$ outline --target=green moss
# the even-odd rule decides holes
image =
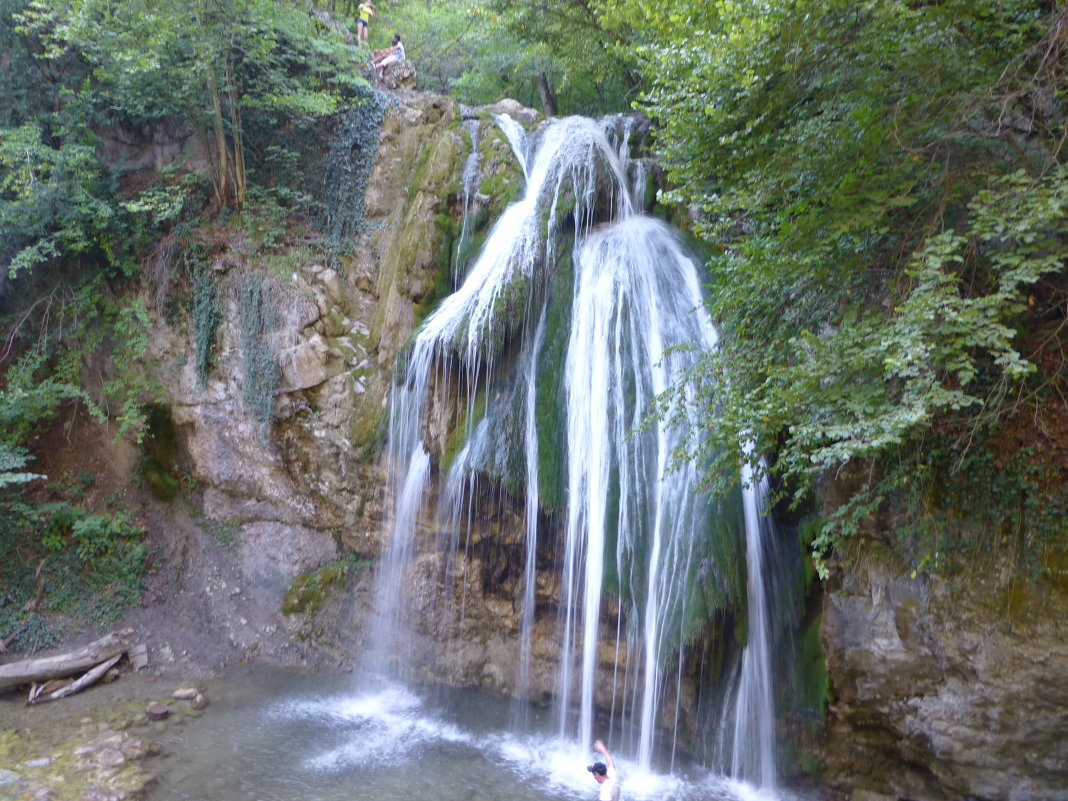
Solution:
[[[287,615],[298,614],[312,615],[321,610],[330,594],[330,587],[344,587],[347,571],[347,562],[332,562],[316,570],[298,576],[285,594],[281,609],[282,613]]]
[[[358,413],[350,416],[348,428],[351,441],[358,449],[369,450],[379,452],[387,440],[389,419],[388,405],[381,409],[372,408],[369,404],[363,404],[358,407]]]
[[[450,183],[459,186],[455,179],[459,150],[452,136],[438,134],[430,147],[420,148],[418,160],[413,172],[413,177],[408,187],[407,194],[409,201],[420,191],[428,191],[445,197],[446,192],[442,191]]]
[[[480,138],[479,153],[480,164],[485,165],[478,192],[490,200],[484,205],[485,221],[480,221],[484,225],[486,221],[496,220],[506,207],[520,198],[525,184],[522,171],[513,154],[510,146],[495,124],[490,123],[483,126],[483,134]]]
[[[439,245],[436,261],[436,265],[430,290],[426,293],[414,311],[414,320],[413,331],[417,331],[423,320],[454,290],[451,278],[450,257],[452,246],[452,239],[444,238]]]
[[[487,238],[487,231],[476,227],[475,222],[469,220],[469,231],[459,246],[453,262],[455,273],[460,276],[465,276],[471,266],[475,261],[482,250]],[[484,215],[484,210],[480,210],[475,216],[476,220]]]
[[[535,401],[535,423],[538,440],[538,472],[539,498],[543,508],[550,511],[563,511],[567,505],[566,396],[564,384],[564,364],[570,333],[572,302],[573,267],[569,248],[561,248],[557,260],[557,266],[553,276],[546,308],[545,339],[536,370],[538,391]]]
[[[446,474],[453,465],[456,458],[467,442],[469,435],[485,417],[487,406],[487,397],[484,387],[471,400],[469,409],[462,408],[458,410],[458,422],[450,432],[445,451],[441,459],[441,471]]]
[[[1043,555],[1043,564],[1046,581],[1053,587],[1063,592],[1068,591],[1068,549],[1062,546],[1047,546]]]
[[[797,694],[797,704],[808,719],[821,720],[825,715],[831,699],[830,693],[831,689],[829,676],[826,670],[825,659],[819,639],[820,617],[817,616],[809,622],[800,635],[798,658],[795,663],[795,683]]]

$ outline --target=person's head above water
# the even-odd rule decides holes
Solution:
[[[595,779],[599,781],[602,781],[607,778],[607,767],[605,763],[597,762],[588,766],[587,770],[592,773]]]

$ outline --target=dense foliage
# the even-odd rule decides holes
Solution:
[[[382,37],[394,30],[403,34],[407,52],[419,69],[421,86],[432,91],[449,92],[466,104],[489,104],[508,96],[530,106],[564,114],[593,114],[625,110],[636,96],[640,77],[627,59],[628,28],[606,25],[595,4],[582,0],[534,0],[520,4],[509,0],[491,0],[474,4],[453,0],[434,2],[393,2],[380,4],[379,16],[371,27],[383,30]]]
[[[670,183],[661,199],[685,213],[695,234],[712,246],[710,299],[723,342],[694,375],[706,424],[683,457],[710,461],[709,488],[726,491],[746,443],[794,504],[808,504],[819,482],[837,476],[835,497],[813,546],[821,554],[883,516],[917,565],[948,567],[947,552],[989,553],[1004,542],[1026,563],[1037,566],[1046,546],[1068,542],[1056,511],[1068,500],[1060,475],[1068,456],[1056,443],[1067,422],[1060,329],[1065,317],[1066,206],[1064,73],[1068,10],[1050,0],[685,0],[657,5],[633,0],[572,0],[518,4],[488,0],[480,5],[397,3],[390,14],[412,28],[428,52],[450,54],[432,67],[437,83],[468,102],[489,102],[502,93],[562,114],[639,107],[655,120],[657,154]],[[670,416],[675,397],[667,397],[661,411]]]
[[[694,211],[696,233],[716,245],[712,307],[725,338],[694,379],[702,386],[707,425],[693,451],[731,461],[743,458],[739,443],[751,439],[795,497],[828,475],[849,476],[852,489],[832,513],[815,544],[818,551],[859,530],[872,515],[900,513],[899,527],[916,562],[931,565],[970,531],[970,552],[989,552],[1009,527],[1021,557],[1041,555],[1042,545],[1065,541],[1062,521],[1030,510],[1061,502],[1063,455],[1052,449],[1038,466],[1005,441],[1021,435],[1037,452],[1053,441],[1065,411],[1059,330],[1065,319],[1068,218],[1064,157],[1065,7],[1041,2],[977,0],[924,3],[763,0],[759,2],[677,3],[668,15],[653,11],[643,17],[660,37],[639,50],[652,82],[641,103],[660,123],[659,147],[674,188],[667,197]],[[1019,491],[1005,498],[990,482],[1004,478],[976,468],[989,461],[1013,476]]]

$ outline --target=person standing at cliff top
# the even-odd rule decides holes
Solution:
[[[601,740],[596,740],[593,745],[594,750],[603,755],[605,762],[595,762],[586,769],[591,773],[600,786],[598,801],[620,801],[621,786],[617,776],[616,768],[613,758]]]
[[[370,19],[375,13],[375,7],[372,0],[365,0],[358,6],[357,30],[358,36],[358,40],[364,43],[368,43],[369,23]]]

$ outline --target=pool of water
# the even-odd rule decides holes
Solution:
[[[560,739],[537,711],[528,710],[523,734],[514,730],[514,705],[485,693],[383,684],[371,689],[358,689],[355,678],[296,675],[258,670],[233,674],[206,687],[213,703],[203,715],[168,738],[159,784],[149,801],[407,801],[424,798],[436,801],[497,801],[520,796],[526,801],[595,801],[598,788],[585,766],[596,759],[576,742]],[[624,801],[804,801],[796,796],[768,793],[676,761],[671,772],[646,771],[615,753],[622,780]]]

